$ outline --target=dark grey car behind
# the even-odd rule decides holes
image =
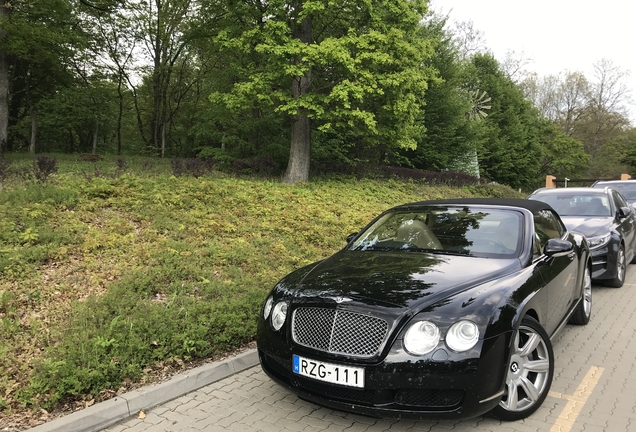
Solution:
[[[587,238],[592,256],[592,278],[608,286],[621,287],[624,282],[627,262],[636,262],[636,209],[628,204],[624,197],[615,189],[600,186],[593,188],[578,187],[574,188],[545,188],[534,191],[528,198],[545,202],[551,205],[557,212],[569,230],[579,232]]]

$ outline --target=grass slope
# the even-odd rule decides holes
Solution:
[[[253,340],[259,305],[278,279],[296,268],[327,257],[345,245],[345,236],[361,228],[380,212],[397,204],[427,199],[476,196],[520,196],[514,190],[501,186],[433,187],[415,183],[388,181],[324,180],[293,186],[271,181],[233,178],[220,174],[198,177],[172,176],[165,165],[163,169],[127,171],[65,164],[43,184],[33,181],[6,181],[0,196],[0,422],[25,409],[50,408],[73,398],[93,399],[106,389],[115,389],[125,381],[140,381],[152,365],[168,361],[185,362],[222,353]]]

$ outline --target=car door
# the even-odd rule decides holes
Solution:
[[[534,215],[535,231],[542,256],[542,264],[537,267],[543,278],[547,292],[547,304],[546,331],[551,335],[555,332],[577,299],[577,285],[578,261],[577,254],[573,251],[566,254],[549,257],[543,255],[543,248],[548,239],[555,238],[569,240],[569,234],[556,214],[548,210],[543,210]]]
[[[619,231],[625,243],[625,251],[627,262],[632,260],[634,253],[636,238],[636,217],[633,210],[627,203],[620,193],[615,190],[611,190],[612,201],[613,201],[615,207],[614,214],[617,226],[617,231]],[[629,214],[621,217],[619,210],[621,208],[629,208],[630,210]]]

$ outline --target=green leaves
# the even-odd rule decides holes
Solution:
[[[398,1],[385,1],[377,2],[332,0],[328,2],[310,1],[296,2],[292,8],[285,2],[272,2],[262,18],[262,25],[245,27],[223,32],[217,37],[223,50],[237,49],[254,59],[227,92],[217,91],[211,96],[211,100],[237,112],[251,110],[255,106],[273,106],[277,115],[294,116],[301,112],[314,120],[314,125],[323,132],[338,134],[351,129],[370,146],[379,145],[405,147],[414,147],[416,137],[421,130],[416,124],[421,108],[419,96],[425,92],[432,71],[421,65],[432,55],[432,43],[418,35],[417,28],[425,10],[424,2]],[[294,36],[294,29],[304,18],[311,19],[314,38],[308,44]],[[295,97],[290,90],[292,79],[311,75],[311,89]],[[235,59],[245,66],[245,57]]]

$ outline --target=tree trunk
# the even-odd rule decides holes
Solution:
[[[117,155],[121,155],[122,151],[122,139],[121,134],[123,114],[123,101],[122,82],[121,71],[118,80],[118,88],[119,108],[117,122],[116,130],[117,138]]]
[[[36,144],[37,130],[37,114],[34,108],[31,108],[30,112],[31,122],[31,135],[30,139],[29,152],[31,155],[35,155]]]
[[[161,158],[164,158],[165,156],[166,144],[166,138],[165,123],[162,123],[161,132]]]
[[[5,51],[0,49],[0,155],[5,152],[7,148],[8,134],[9,112],[8,98],[9,88],[9,81],[8,66]],[[0,20],[8,20],[10,13],[6,0],[0,0]],[[6,31],[2,28],[0,28],[0,40],[4,41],[6,38]]]
[[[74,134],[72,129],[70,129],[68,130],[69,134],[69,153],[73,153],[74,151]]]
[[[285,183],[294,183],[308,181],[309,177],[311,150],[311,122],[305,109],[299,108],[295,116],[293,116],[291,128],[291,140],[290,155],[288,165],[282,181]],[[311,86],[311,68],[309,67],[303,76],[297,76],[292,79],[292,94],[295,100],[309,93]],[[312,24],[311,17],[306,17],[294,30],[294,36],[307,44],[312,43]],[[296,10],[300,11],[300,7]]]
[[[300,113],[294,117],[291,128],[291,142],[290,155],[287,168],[283,180],[284,183],[294,183],[308,181],[309,176],[311,149],[311,127],[309,117],[305,114]]]
[[[91,154],[96,154],[97,150],[98,135],[99,125],[99,120],[97,119],[96,118],[94,131],[93,133],[92,150]]]

